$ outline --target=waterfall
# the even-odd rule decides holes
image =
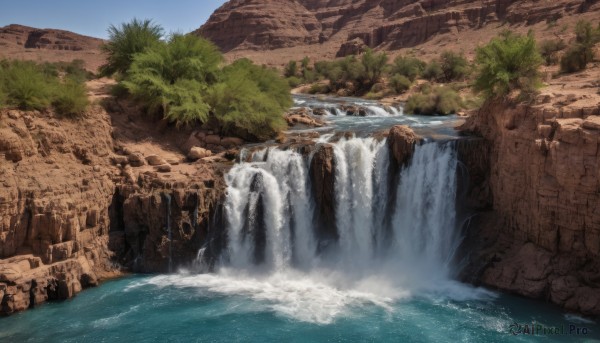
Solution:
[[[228,248],[222,261],[222,266],[243,270],[263,269],[274,271],[290,269],[304,270],[334,266],[338,272],[363,276],[383,268],[393,268],[392,272],[407,276],[416,273],[430,281],[430,276],[447,279],[451,271],[451,259],[457,244],[455,200],[456,194],[456,156],[453,143],[429,142],[416,147],[411,163],[400,171],[398,189],[390,189],[392,177],[389,173],[390,155],[386,142],[370,138],[349,138],[333,144],[333,160],[335,179],[335,224],[339,239],[323,253],[318,250],[318,233],[315,224],[315,204],[309,173],[310,157],[293,150],[266,149],[253,153],[252,161],[235,165],[227,175],[228,194],[225,206],[229,237]]]

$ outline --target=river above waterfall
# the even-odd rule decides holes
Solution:
[[[376,101],[349,97],[340,97],[316,95],[295,94],[293,98],[295,108],[306,108],[310,111],[318,110],[325,115],[316,116],[328,123],[324,128],[296,129],[292,131],[316,131],[325,134],[335,132],[353,132],[359,136],[367,136],[374,132],[385,130],[395,125],[408,125],[419,135],[426,138],[445,139],[458,137],[458,133],[454,128],[464,123],[464,118],[456,115],[440,116],[431,116],[415,115],[404,113],[402,104],[384,105]],[[353,106],[364,110],[364,116],[345,115],[344,106]]]

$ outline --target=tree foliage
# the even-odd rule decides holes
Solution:
[[[110,76],[116,73],[125,74],[133,62],[135,55],[159,44],[164,32],[163,28],[159,25],[148,19],[142,20],[134,19],[131,21],[117,26],[111,25],[108,30],[109,39],[107,43],[102,46],[102,50],[108,55],[107,63],[100,68],[101,75],[106,76]]]
[[[553,65],[559,63],[559,58],[558,53],[566,48],[565,42],[561,39],[548,39],[550,40],[545,40],[541,42],[539,46],[539,50],[541,55],[544,59],[547,66]]]
[[[411,88],[412,82],[406,77],[404,75],[396,74],[397,75],[393,75],[390,79],[390,84],[396,94],[399,94],[404,92]]]
[[[486,98],[504,96],[515,90],[519,90],[523,96],[531,95],[540,85],[539,68],[543,61],[539,53],[532,33],[524,36],[505,31],[500,36],[493,39],[486,45],[477,49],[476,60],[479,70],[476,78],[474,87],[476,91],[483,92]]]

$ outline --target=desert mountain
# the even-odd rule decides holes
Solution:
[[[105,61],[100,49],[100,45],[104,42],[100,39],[81,35],[68,31],[53,29],[40,29],[19,25],[12,24],[4,27],[0,27],[0,58],[8,58],[55,62],[62,61],[69,62],[75,59],[81,59],[85,61],[87,69],[94,70]]]
[[[226,52],[256,51],[255,56],[261,51],[306,47],[295,52],[314,52],[315,48],[329,57],[342,56],[354,53],[365,46],[387,50],[394,50],[417,47],[438,37],[444,37],[439,41],[446,44],[454,39],[468,39],[465,33],[477,31],[477,37],[486,37],[489,30],[496,32],[504,28],[523,29],[537,25],[541,27],[558,27],[557,23],[577,17],[596,18],[600,15],[600,3],[596,0],[567,0],[545,1],[517,0],[351,0],[231,0],[218,9],[202,27],[194,32],[210,39]]]

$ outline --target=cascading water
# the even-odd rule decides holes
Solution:
[[[294,150],[266,149],[254,153],[251,162],[237,163],[226,176],[228,186],[225,207],[228,237],[227,248],[222,252],[214,273],[184,276],[177,284],[202,287],[217,293],[231,295],[246,295],[256,300],[269,303],[275,311],[302,321],[328,323],[344,312],[346,307],[370,302],[390,311],[397,300],[425,292],[451,289],[464,296],[463,289],[450,279],[452,269],[450,261],[457,244],[455,204],[457,159],[452,143],[432,142],[417,146],[411,163],[392,176],[390,152],[386,142],[370,138],[351,138],[332,143],[334,183],[335,241],[322,245],[324,237],[316,223],[317,206],[310,176],[311,154],[303,154]],[[395,175],[400,177],[396,189],[391,189]]]
[[[400,173],[400,183],[394,195],[390,191],[389,154],[386,142],[370,138],[352,138],[333,143],[335,174],[335,209],[336,227],[339,238],[333,250],[321,255],[317,246],[313,199],[308,172],[309,159],[292,150],[284,151],[274,148],[255,153],[252,162],[238,164],[227,174],[228,194],[226,208],[228,218],[229,246],[223,265],[236,268],[246,268],[261,265],[274,269],[315,266],[315,264],[337,263],[338,270],[355,272],[372,270],[372,266],[381,265],[381,259],[400,265],[427,267],[436,275],[448,276],[450,258],[456,246],[457,238],[455,233],[456,157],[451,143],[429,143],[417,146],[412,163]],[[394,208],[387,214],[385,210],[393,195],[396,199]],[[383,218],[391,214],[391,229]],[[392,242],[382,243],[389,238]]]

